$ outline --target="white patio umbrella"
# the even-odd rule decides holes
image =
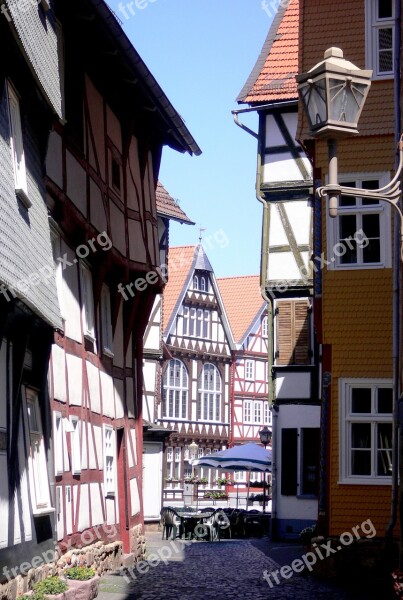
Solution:
[[[271,449],[267,449],[253,442],[236,446],[219,452],[201,457],[193,461],[192,465],[202,467],[219,468],[227,470],[244,470],[256,472],[271,472],[272,456]],[[247,503],[249,499],[250,475],[248,480]]]

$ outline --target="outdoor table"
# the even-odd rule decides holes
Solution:
[[[185,536],[189,533],[191,537],[197,525],[201,524],[211,517],[212,512],[206,513],[208,512],[190,512],[188,513],[178,513],[181,520],[181,526]],[[193,537],[198,537],[197,535]]]

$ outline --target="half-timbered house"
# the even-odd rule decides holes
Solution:
[[[312,201],[312,168],[304,150],[296,140],[298,116],[298,98],[295,76],[298,71],[299,0],[290,0],[280,4],[256,64],[237,100],[255,109],[259,115],[258,148],[258,169],[256,187],[258,198],[263,204],[263,226],[261,272],[261,285],[268,299],[269,355],[269,397],[273,404],[273,487],[272,526],[273,536],[296,537],[304,527],[315,523],[317,515],[320,403],[317,381],[315,348],[313,336],[313,265],[318,269],[316,262],[311,260],[313,252]]]
[[[219,450],[228,445],[230,421],[230,368],[233,344],[232,337],[213,269],[201,244],[194,246],[169,248],[169,280],[163,295],[163,318],[162,323],[164,354],[158,411],[158,423],[172,432],[165,442],[163,471],[164,501],[171,503],[184,503],[184,485],[193,475],[189,446],[193,441],[198,445],[199,457]],[[217,487],[215,481],[219,474],[209,469],[199,469],[198,476],[207,480],[205,490]]]
[[[268,327],[267,302],[262,298],[259,275],[257,275],[222,278],[217,280],[231,329],[234,341],[233,361],[231,367],[231,383],[230,394],[231,413],[230,446],[253,441],[260,443],[259,431],[265,426],[272,427],[272,413],[268,398]],[[233,492],[238,498],[246,494],[247,472],[234,472],[233,478],[237,488]],[[261,481],[265,475],[258,473],[251,473],[251,480]]]
[[[157,390],[161,383],[161,366],[163,359],[162,334],[162,297],[159,293],[155,299],[154,303],[144,335],[143,358],[143,491],[144,521],[159,520],[162,503],[162,481],[163,449],[164,441],[170,434],[170,430],[157,423],[158,410],[157,405]],[[165,282],[168,269],[168,260],[169,222],[173,220],[182,224],[194,224],[170,195],[159,181],[156,191],[157,216],[159,225],[161,270]]]
[[[201,153],[182,120],[128,40],[111,11],[103,0],[84,0],[79,3],[12,3],[0,21],[2,54],[13,58],[1,69],[0,136],[2,197],[5,202],[1,251],[2,312],[0,457],[2,464],[1,494],[2,520],[0,546],[6,597],[15,597],[31,580],[59,570],[71,559],[102,570],[120,565],[125,554],[140,556],[144,549],[142,533],[142,358],[143,336],[156,295],[161,291],[164,279],[159,247],[165,245],[163,216],[158,221],[155,194],[163,145],[192,154]]]
[[[199,153],[199,149],[159,86],[123,33],[117,21],[103,2],[82,2],[78,8],[63,4],[59,16],[63,28],[66,83],[66,126],[54,128],[50,138],[47,166],[47,187],[54,226],[53,239],[56,263],[59,255],[68,260],[59,264],[60,278],[59,290],[65,331],[56,336],[51,365],[51,396],[53,412],[58,539],[65,540],[104,524],[114,525],[116,532],[114,538],[123,544],[123,553],[138,554],[137,546],[142,534],[142,378],[143,336],[157,293],[161,291],[163,279],[160,263],[160,243],[165,244],[163,218],[157,219],[155,192],[162,148],[165,143],[182,152]],[[74,74],[76,85],[68,78]]]

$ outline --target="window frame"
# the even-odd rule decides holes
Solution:
[[[253,402],[253,401],[248,399],[243,401],[243,423],[248,424],[253,424],[252,418]]]
[[[255,378],[255,361],[252,359],[245,359],[244,368],[244,377],[245,381],[253,381]]]
[[[115,497],[117,490],[117,470],[116,431],[111,425],[103,424],[103,450],[104,482],[104,497]],[[107,459],[112,457],[111,469],[107,470]],[[107,433],[111,435],[108,442]]]
[[[379,414],[375,413],[352,413],[349,408],[351,396],[351,390],[354,388],[371,388],[371,402],[373,407],[374,390],[378,388],[389,388],[393,390],[393,383],[391,379],[387,378],[339,378],[339,412],[340,416],[339,431],[339,445],[340,449],[339,458],[339,483],[343,484],[362,485],[390,485],[392,481],[392,476],[376,475],[376,455],[377,445],[374,436],[374,427],[371,428],[371,475],[354,475],[350,473],[351,457],[351,430],[350,425],[354,423],[370,423],[375,425],[379,423],[389,423],[393,425],[393,418],[392,413]]]
[[[377,80],[394,79],[395,36],[396,26],[395,28],[396,12],[395,1],[392,0],[392,17],[389,18],[379,19],[377,15],[378,9],[378,0],[365,0],[365,41],[366,63],[366,68],[373,70],[372,79]],[[392,63],[393,67],[391,71],[383,72],[379,70],[379,62],[378,33],[380,29],[387,29],[392,29]]]
[[[47,461],[41,415],[40,413],[38,393],[35,389],[23,386],[23,405],[26,435],[27,436],[28,460],[28,466],[32,506],[32,512],[34,516],[40,516],[55,512],[55,508],[53,508],[50,493],[50,486],[49,475],[47,467]],[[31,429],[29,405],[33,408],[37,429]],[[36,455],[32,444],[36,445],[38,451]]]
[[[7,80],[6,86],[7,92],[8,114],[9,119],[10,143],[14,176],[14,185],[16,195],[28,210],[32,205],[28,195],[28,188],[24,144],[20,104],[20,97],[11,81]]]
[[[81,422],[78,416],[70,415],[70,422],[73,429],[70,433],[71,451],[71,471],[73,475],[77,475],[81,474],[82,467],[81,462]]]
[[[380,200],[379,205],[342,207],[338,207],[338,214],[337,218],[330,218],[328,210],[326,210],[327,240],[327,269],[332,270],[382,269],[385,268],[391,268],[392,264],[391,237],[391,216],[389,203]],[[339,229],[339,217],[345,215],[361,215],[365,214],[379,214],[380,238],[380,263],[365,263],[361,262],[353,263],[340,263],[340,257],[334,255],[334,247],[340,242]],[[357,187],[362,187],[362,182],[377,179],[380,187],[386,186],[390,179],[389,175],[384,172],[374,172],[372,173],[356,173],[340,175],[340,183],[355,181]],[[328,198],[326,201],[328,207]]]
[[[186,365],[180,360],[176,358],[172,358],[168,363],[162,377],[162,415],[164,419],[176,420],[183,421],[187,420],[189,409],[188,405],[189,395],[189,374]],[[174,372],[173,383],[171,381],[170,371],[172,362],[175,363],[172,368],[176,370],[176,362],[180,365],[179,385],[175,385],[176,374]],[[178,394],[178,415],[176,415],[176,394]],[[172,402],[172,411],[168,410]],[[170,397],[172,391],[172,401]],[[185,411],[183,411],[183,407],[185,407]]]
[[[212,363],[205,363],[202,368],[199,375],[198,380],[197,407],[197,421],[220,423],[222,416],[222,409],[223,387],[222,376],[217,366]],[[205,387],[205,377],[204,375],[207,368],[214,373],[211,387]],[[212,414],[212,418],[210,418],[210,414]]]

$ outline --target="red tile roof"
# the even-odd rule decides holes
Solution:
[[[158,182],[156,192],[156,199],[157,213],[163,217],[167,217],[173,220],[179,221],[181,223],[194,224],[185,213],[179,206],[177,202],[173,199],[164,187],[160,182]]]
[[[260,279],[258,275],[253,275],[249,276],[244,276],[224,278],[217,279],[218,286],[233,334],[236,343],[240,343],[256,319],[258,315],[266,305],[260,291]]]
[[[162,331],[164,333],[179,299],[184,286],[188,278],[195,256],[195,251],[197,246],[170,247],[168,253],[168,282],[164,289],[162,305]]]
[[[281,2],[255,66],[237,99],[241,103],[264,103],[274,101],[293,100],[298,98],[295,76],[298,72],[299,16],[299,0],[289,0],[289,2]]]

